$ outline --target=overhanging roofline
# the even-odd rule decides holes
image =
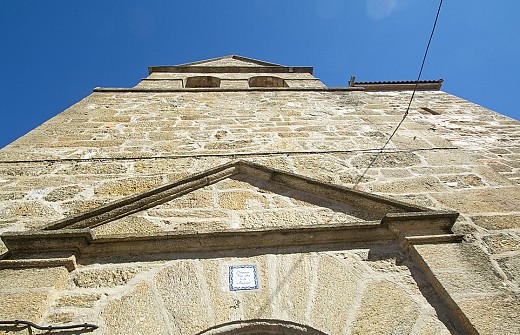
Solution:
[[[438,80],[423,80],[418,82],[414,81],[386,81],[364,82],[354,82],[350,87],[357,87],[362,88],[366,91],[393,91],[414,90],[415,88],[420,91],[437,91],[441,89],[443,81],[443,78]]]
[[[155,72],[178,73],[306,73],[313,74],[313,67],[295,67],[273,66],[252,67],[244,66],[182,66],[149,66],[148,69],[149,75]]]
[[[148,69],[149,74],[156,72],[183,73],[308,73],[313,74],[313,67],[291,67],[236,55],[229,55],[227,56],[219,57],[200,61],[187,63],[173,66],[149,66]],[[253,64],[255,66],[249,66],[245,64],[241,66],[211,65],[212,61],[213,62],[226,59],[233,59],[247,63]],[[203,65],[206,63],[210,63],[210,65]]]

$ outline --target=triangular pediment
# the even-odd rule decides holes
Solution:
[[[278,64],[267,62],[241,56],[235,55],[226,56],[204,60],[200,61],[177,65],[178,66],[189,66],[222,67],[260,67],[264,66],[271,67],[275,66],[284,67]]]
[[[383,197],[319,181],[306,177],[243,161],[239,161],[217,167],[189,177],[112,203],[48,225],[44,230],[93,228],[113,223],[121,228],[110,230],[114,233],[128,233],[136,234],[131,225],[148,226],[151,232],[158,230],[178,230],[205,231],[223,229],[243,229],[252,228],[309,226],[338,223],[380,221],[387,213],[419,212],[428,210],[427,208],[411,205]]]
[[[149,75],[155,72],[184,73],[308,73],[313,74],[313,67],[291,66],[286,66],[235,55],[231,55],[227,56],[172,66],[152,66],[148,67]]]
[[[404,240],[414,243],[432,243],[461,238],[451,233],[451,229],[459,213],[453,212],[440,212],[298,175],[245,161],[235,161],[117,201],[84,213],[55,222],[38,231],[3,233],[2,239],[12,255],[39,252],[78,252],[92,254],[127,253],[202,252],[226,250],[299,246],[314,246],[356,242],[378,242]]]

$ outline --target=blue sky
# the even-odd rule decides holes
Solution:
[[[53,1],[1,0],[0,5],[0,62],[2,69],[0,80],[0,147],[4,146],[91,93],[94,87],[132,87],[146,74],[148,65],[172,65],[233,54],[294,66],[314,66],[316,75],[328,86],[345,86],[352,74],[360,81],[415,80],[417,75],[438,5],[438,0],[303,0],[281,1],[272,0],[140,1]],[[444,0],[442,11],[421,79],[444,79],[443,90],[520,120],[519,96],[516,79],[520,77],[519,54],[520,0]]]

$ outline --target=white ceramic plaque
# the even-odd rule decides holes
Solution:
[[[256,265],[239,265],[235,266],[229,266],[229,278],[230,290],[252,290],[258,288],[258,283],[257,270]]]

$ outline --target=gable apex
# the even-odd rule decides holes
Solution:
[[[295,67],[282,65],[241,56],[235,55],[226,56],[171,66],[149,66],[148,69],[149,74],[156,72],[183,73],[263,73],[313,73],[313,67],[303,67],[299,66]]]
[[[250,66],[254,67],[263,66],[273,66],[284,67],[283,65],[277,64],[237,55],[229,55],[225,56],[214,58],[193,62],[182,64],[176,66],[215,66],[219,67],[228,66]]]

